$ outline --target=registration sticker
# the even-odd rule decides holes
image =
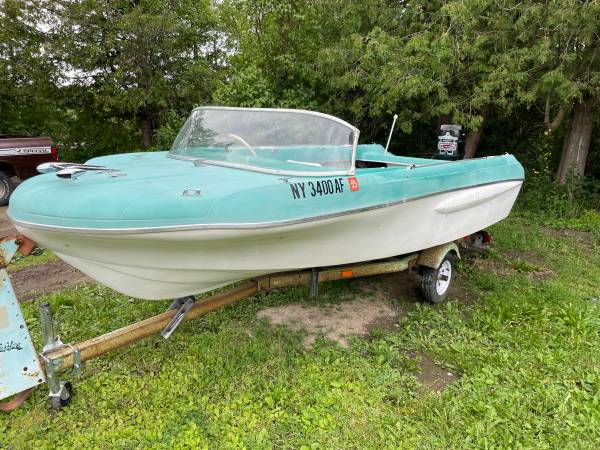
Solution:
[[[348,177],[349,188],[350,186],[350,191],[358,191],[359,189],[359,185],[358,181],[356,177],[350,177],[349,179]]]

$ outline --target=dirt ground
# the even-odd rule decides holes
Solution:
[[[56,260],[41,264],[29,266],[9,273],[17,297],[21,302],[34,300],[38,296],[71,286],[94,281],[79,271],[60,260]],[[6,214],[7,207],[0,207],[0,236],[15,234],[16,231],[9,220]]]
[[[365,278],[357,281],[361,291],[358,298],[340,303],[318,306],[301,303],[294,303],[260,310],[257,314],[257,319],[267,319],[272,325],[285,326],[296,331],[304,331],[306,335],[304,342],[305,347],[310,348],[319,336],[338,342],[343,348],[349,345],[348,339],[353,336],[368,337],[375,328],[388,328],[399,322],[409,309],[418,301],[419,279],[414,274],[400,273]],[[421,392],[440,393],[449,385],[459,380],[459,375],[447,369],[425,354],[408,355],[416,359],[419,370],[417,377],[421,385]],[[461,292],[460,287],[454,286],[452,291]]]
[[[432,359],[426,355],[420,355],[419,360],[419,367],[420,371],[417,376],[417,378],[421,384],[421,391],[424,392],[430,391],[436,393],[440,393],[449,385],[459,380],[458,375],[441,366]]]
[[[339,342],[344,347],[348,346],[348,338],[353,335],[367,335],[371,327],[384,323],[395,323],[401,314],[400,310],[389,302],[379,297],[370,296],[350,301],[346,301],[338,304],[323,306],[310,306],[300,303],[289,304],[277,307],[263,309],[256,314],[259,319],[266,318],[274,325],[284,325],[296,331],[305,330],[307,334],[304,343],[306,347],[310,347],[315,342],[316,338],[322,335],[329,339]]]
[[[0,236],[4,236],[16,233],[16,231],[12,224],[8,218],[6,213],[7,209],[7,205],[3,207],[0,207]]]
[[[31,266],[9,273],[17,298],[22,302],[35,300],[38,296],[69,287],[82,284],[88,282],[93,284],[94,281],[81,272],[60,260],[56,260],[41,264]]]

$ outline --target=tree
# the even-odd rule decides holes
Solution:
[[[561,155],[561,159],[555,177],[558,184],[563,184],[569,176],[584,176],[591,139],[594,117],[600,106],[600,4],[596,2],[570,0],[566,2],[554,2],[555,10],[549,16],[547,29],[558,29],[552,35],[554,55],[553,63],[560,75],[561,84],[571,87],[566,90],[569,96],[556,91],[552,92],[566,105],[574,104]]]
[[[346,56],[348,37],[357,34],[366,34],[375,25],[393,22],[387,14],[397,8],[384,0],[359,1],[327,0],[316,2],[305,2],[293,0],[225,0],[220,8],[227,32],[231,55],[230,75],[215,94],[218,100],[227,103],[250,106],[272,106],[316,109],[338,115],[358,125],[367,115],[355,108],[354,100],[363,97],[362,83],[354,83],[354,87],[347,87],[339,71],[344,69],[349,62]],[[371,117],[368,123],[377,123]]]
[[[327,25],[330,20],[323,13],[328,9],[329,1],[309,3],[290,0],[225,0],[220,7],[221,16],[228,33],[227,43],[230,50],[230,74],[226,81],[220,85],[215,95],[217,100],[226,104],[261,107],[286,107],[307,108],[316,107],[315,100],[318,94],[314,73],[311,66],[315,63],[318,51],[325,43],[324,36],[336,31]]]
[[[580,176],[584,175],[592,133],[595,105],[591,98],[585,98],[575,104],[569,124],[562,151],[561,158],[556,174],[556,181],[560,184],[564,184],[567,178],[571,175]]]
[[[522,81],[515,78],[504,63],[518,41],[512,26],[519,13],[518,8],[498,8],[498,2],[493,0],[463,0],[446,2],[428,1],[411,1],[388,5],[385,11],[371,27],[344,38],[327,51],[329,72],[334,84],[348,91],[361,94],[354,97],[353,108],[356,113],[373,117],[388,115],[397,111],[400,117],[399,125],[407,133],[411,131],[415,122],[436,122],[441,116],[465,125],[470,129],[467,138],[467,158],[475,154],[481,136],[484,121],[498,114],[509,115],[517,103],[512,93],[514,84]]]
[[[58,105],[53,99],[56,93],[55,79],[56,71],[44,52],[45,39],[43,31],[38,26],[41,20],[42,12],[36,3],[23,0],[7,0],[0,3],[0,133],[13,134],[44,134],[57,127]]]
[[[95,108],[123,120],[136,120],[139,125],[142,146],[147,149],[153,145],[154,134],[164,114],[171,109],[188,110],[194,105],[208,100],[216,78],[218,77],[223,55],[218,43],[221,37],[210,0],[110,0],[60,0],[45,4],[52,15],[53,55],[63,63],[63,84],[73,84],[87,89],[91,103],[88,107]]]
[[[522,39],[520,46],[515,50],[510,67],[513,72],[521,74],[525,82],[518,85],[518,97],[528,104],[543,103],[544,130],[546,134],[553,133],[565,118],[570,119],[555,177],[560,185],[571,175],[580,176],[584,174],[593,125],[594,114],[598,109],[600,98],[600,5],[593,1],[571,0],[552,0],[544,2],[531,2],[524,7],[515,26]]]
[[[358,30],[335,43],[321,54],[327,54],[325,69],[335,86],[345,93],[353,93],[352,107],[357,114],[374,118],[386,113],[399,112],[400,126],[405,132],[411,132],[414,123],[425,121],[433,122],[442,117],[468,126],[466,158],[475,155],[486,121],[509,116],[524,106],[531,107],[546,103],[544,122],[547,132],[554,131],[575,104],[564,147],[565,153],[557,173],[557,180],[563,180],[566,172],[583,173],[589,138],[592,127],[590,119],[597,107],[599,80],[598,34],[600,15],[598,2],[576,0],[528,1],[466,0],[442,2],[417,1],[396,4],[396,26],[374,24],[369,30]],[[386,12],[383,16],[394,17],[393,12]],[[347,94],[338,97],[347,100]],[[551,116],[552,109],[558,112]]]

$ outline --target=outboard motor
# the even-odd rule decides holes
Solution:
[[[452,161],[462,159],[464,158],[465,150],[465,127],[461,125],[445,124],[440,126],[438,137],[438,143],[436,151],[432,159],[448,160]]]

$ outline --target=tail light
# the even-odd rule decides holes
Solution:
[[[55,161],[59,160],[58,159],[58,152],[57,147],[53,146],[51,146],[51,159]]]

